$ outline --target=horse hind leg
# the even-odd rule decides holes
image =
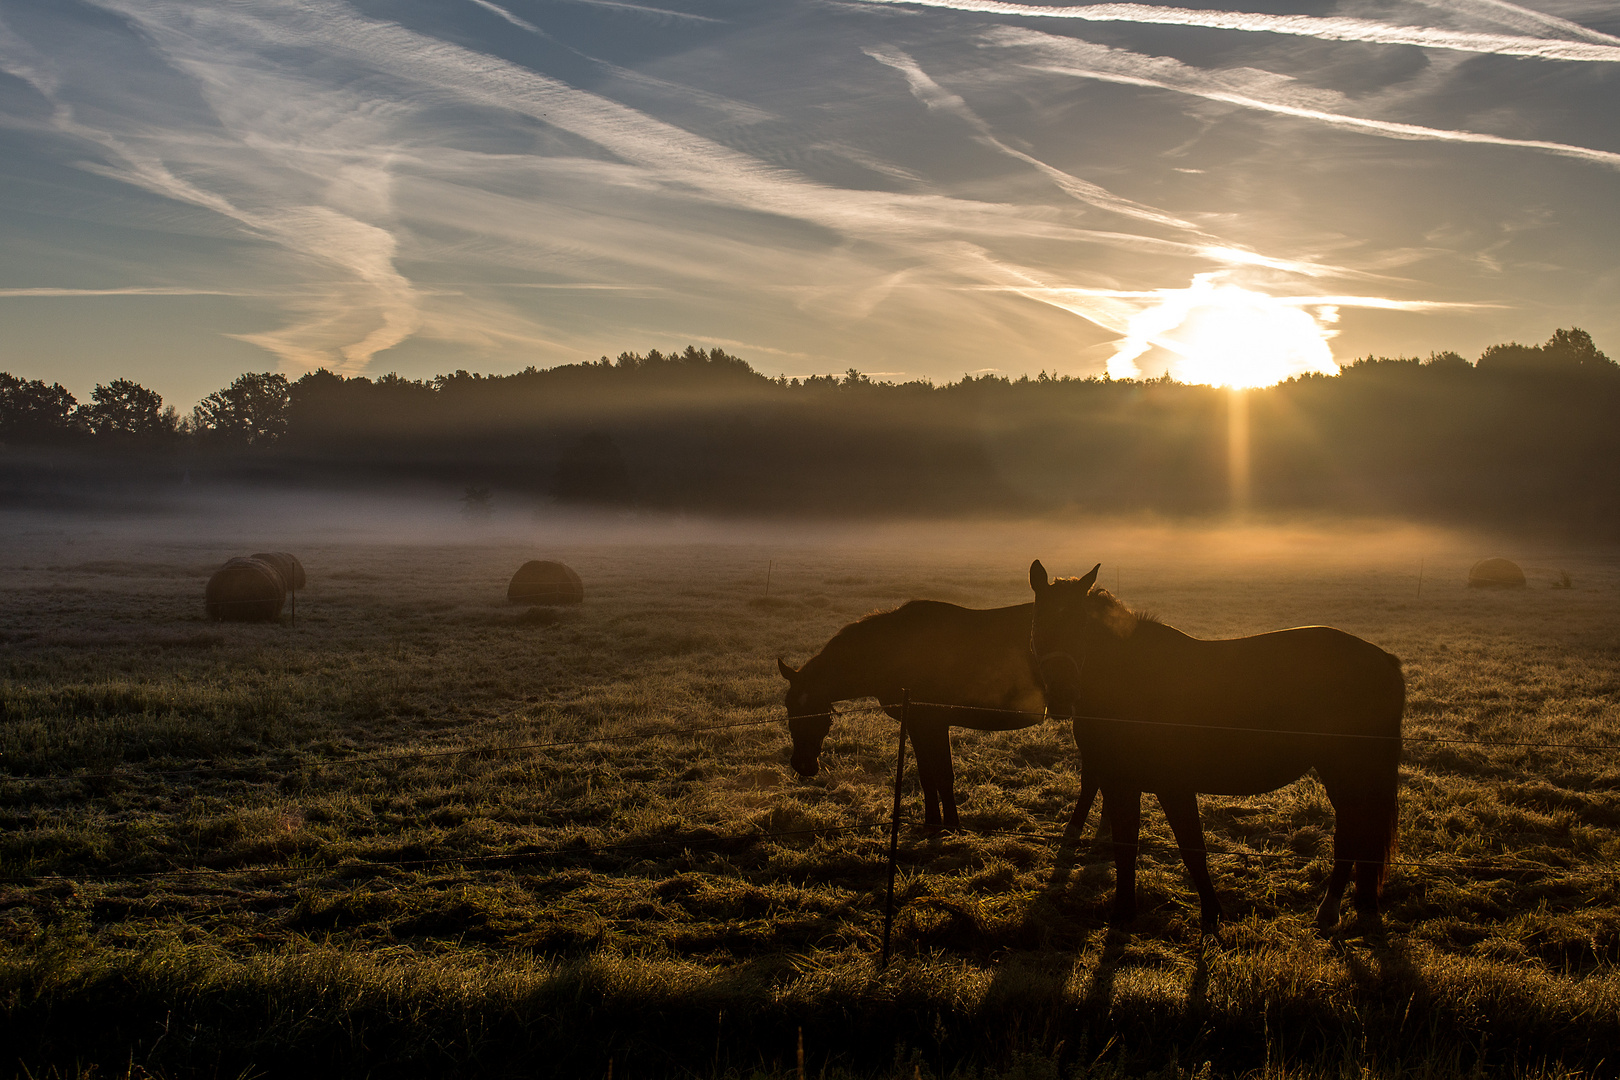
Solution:
[[[1218,934],[1223,913],[1208,870],[1206,849],[1198,811],[1196,794],[1190,791],[1157,792],[1158,800],[1175,837],[1184,863],[1199,895],[1201,912],[1201,930],[1208,935]]]
[[[1316,915],[1317,926],[1322,933],[1329,933],[1337,926],[1344,892],[1352,877],[1356,884],[1354,903],[1359,918],[1368,928],[1376,927],[1381,920],[1379,896],[1395,840],[1396,808],[1393,794],[1382,797],[1365,795],[1351,796],[1330,789],[1328,793],[1335,810],[1334,865],[1325,895]]]
[[[1392,791],[1384,798],[1374,800],[1362,809],[1357,822],[1357,843],[1358,855],[1355,873],[1355,904],[1359,917],[1370,926],[1375,927],[1380,923],[1380,896],[1395,847],[1398,833],[1398,806],[1395,795]]]
[[[948,728],[944,725],[924,724],[915,724],[909,728],[911,742],[916,754],[919,780],[923,791],[926,826],[933,829],[944,828],[954,831],[960,827],[954,791],[954,772],[951,758]]]
[[[1116,893],[1110,920],[1114,925],[1125,925],[1135,920],[1136,912],[1135,880],[1140,822],[1140,792],[1103,788],[1104,815],[1108,818],[1113,846],[1116,874]]]
[[[1315,919],[1318,930],[1324,935],[1330,934],[1339,923],[1339,912],[1345,887],[1350,879],[1354,863],[1342,857],[1340,835],[1336,828],[1335,837],[1335,862],[1328,881],[1326,894],[1318,908]]]

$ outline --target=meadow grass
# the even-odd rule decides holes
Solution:
[[[1388,886],[1386,932],[1318,937],[1310,920],[1328,869],[1333,814],[1314,778],[1260,797],[1201,799],[1217,886],[1232,921],[1219,943],[1200,939],[1197,906],[1162,818],[1148,799],[1137,923],[1109,930],[1107,844],[1059,842],[1080,783],[1071,735],[1061,723],[954,738],[963,831],[929,835],[909,776],[892,966],[878,971],[895,724],[866,710],[837,718],[816,779],[791,773],[775,656],[800,663],[848,620],[916,596],[987,607],[1026,601],[1029,559],[1070,574],[1104,559],[1102,581],[1132,604],[1202,637],[1327,622],[1375,641],[1406,662],[1409,737],[1620,745],[1620,556],[1608,549],[1520,551],[1532,588],[1487,594],[1462,587],[1470,560],[1496,551],[1272,531],[1273,551],[1222,533],[1107,534],[958,526],[736,537],[617,534],[610,523],[589,536],[416,542],[330,537],[291,544],[310,572],[294,626],[206,623],[201,586],[217,564],[264,541],[19,531],[0,550],[0,1068],[15,1075],[341,1075],[770,1076],[807,1076],[1612,1076],[1620,1055],[1620,752],[1411,741],[1402,764],[1401,849]],[[503,602],[509,574],[534,557],[563,559],[587,583],[579,609],[528,609]]]

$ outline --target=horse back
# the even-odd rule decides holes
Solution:
[[[1275,789],[1313,767],[1326,778],[1342,772],[1393,777],[1398,756],[1405,691],[1399,660],[1356,636],[1328,627],[1302,627],[1238,639],[1199,640],[1165,627],[1142,627],[1144,638],[1097,667],[1095,677],[1087,680],[1087,711],[1106,720],[1076,722],[1083,753],[1096,754],[1116,771],[1139,779],[1147,791],[1159,784],[1224,794],[1249,794]]]
[[[1383,734],[1397,733],[1404,706],[1404,682],[1399,659],[1361,638],[1327,626],[1301,627],[1241,638],[1209,640],[1192,638],[1167,628],[1143,626],[1142,631],[1159,631],[1159,639],[1136,643],[1111,662],[1100,663],[1095,685],[1120,715],[1141,719],[1281,728],[1308,716],[1319,726],[1345,723],[1372,728]]]

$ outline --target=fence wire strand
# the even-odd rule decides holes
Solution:
[[[364,869],[383,871],[437,866],[477,867],[505,865],[634,850],[674,850],[718,844],[752,844],[796,836],[832,836],[890,826],[889,820],[854,825],[725,836],[689,837],[674,841],[631,841],[609,844],[568,844],[547,850],[400,860],[347,861],[302,866],[182,869],[102,875],[16,874],[0,877],[0,882],[19,884],[55,880],[83,883],[226,876],[294,876]],[[395,761],[488,755],[699,734],[782,723],[778,716],[727,723],[523,743],[464,747],[440,750],[409,750],[294,762],[286,766],[292,770],[339,768]],[[1047,711],[1000,709],[914,701],[909,707],[1026,717],[1034,724],[1048,719],[1075,720],[1279,736],[1398,739],[1405,743],[1470,745],[1484,747],[1616,751],[1620,745],[1418,736],[1378,736],[1207,725],[1088,716],[1056,716]],[[1384,865],[1443,870],[1552,871],[1544,864],[1527,865],[1502,860],[1448,859],[1440,860],[1392,860]],[[1206,847],[1193,852],[1211,858],[1312,861],[1333,856],[1315,853],[1219,849]],[[45,776],[0,775],[0,782],[66,782],[134,778],[127,769]],[[1062,844],[1069,834],[985,828],[973,830],[973,835],[996,836]],[[145,769],[145,774],[168,776],[240,772],[240,768],[205,766]],[[856,705],[805,716],[831,719],[887,713],[887,706]],[[1112,849],[1113,842],[1094,838],[1094,845]],[[1134,846],[1158,849],[1160,841],[1147,841]],[[1110,857],[1083,865],[1106,865]]]
[[[1005,709],[914,701],[910,707],[1030,718],[1030,727],[1045,720],[1081,721],[1216,732],[1277,736],[1395,741],[1405,744],[1438,744],[1476,746],[1485,748],[1620,751],[1620,744],[1496,740],[1443,736],[1397,735],[1393,736],[1243,727],[1077,715],[1067,716],[1041,711]],[[522,751],[639,740],[667,736],[687,735],[780,723],[777,717],[722,724],[514,744],[494,744],[438,750],[407,750],[287,763],[287,769],[336,768],[377,762],[463,756],[497,755]],[[23,774],[0,775],[0,782],[46,783],[133,778],[127,769],[34,776]],[[145,768],[144,773],[170,776],[237,772],[241,769],[211,765]],[[888,712],[884,705],[855,705],[842,710],[803,714],[793,719],[835,718]]]

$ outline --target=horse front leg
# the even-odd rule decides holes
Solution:
[[[1109,820],[1116,870],[1116,894],[1110,921],[1116,925],[1128,924],[1136,918],[1135,880],[1140,820],[1140,792],[1135,790],[1114,789],[1105,787],[1103,791],[1103,813]]]
[[[933,829],[944,828],[954,830],[960,828],[954,790],[954,778],[950,747],[948,725],[941,723],[911,721],[907,726],[916,755],[919,778],[923,790],[926,826]]]
[[[1207,866],[1207,854],[1199,816],[1195,792],[1190,791],[1156,792],[1158,800],[1176,839],[1181,856],[1200,898],[1202,932],[1207,935],[1217,935],[1223,915]]]

